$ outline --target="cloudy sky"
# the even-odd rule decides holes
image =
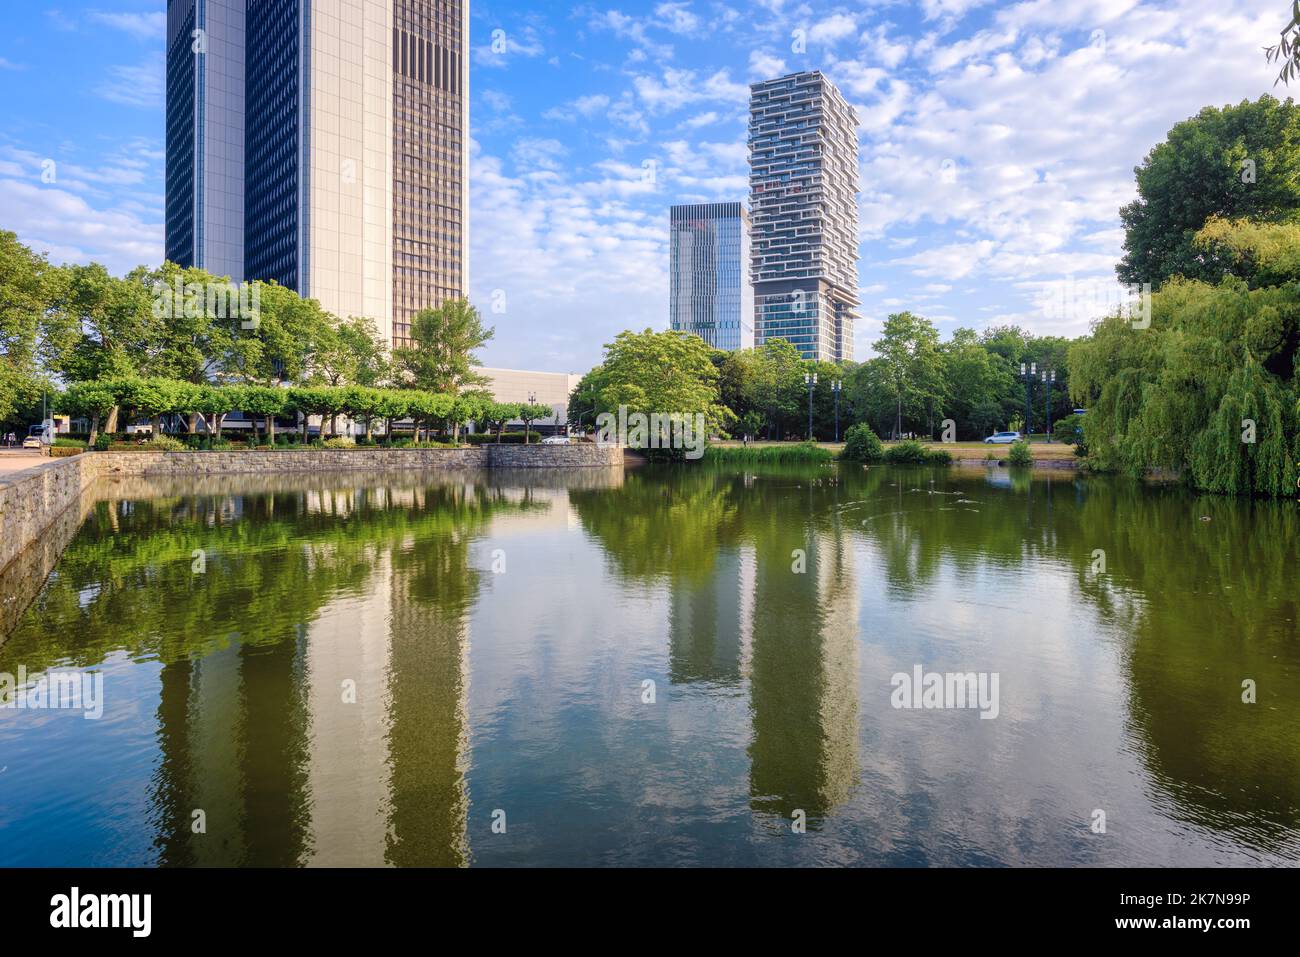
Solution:
[[[483,357],[491,365],[581,372],[599,360],[601,345],[623,328],[667,327],[668,205],[747,198],[746,129],[748,82],[798,70],[823,69],[840,87],[862,120],[860,213],[862,320],[857,331],[857,355],[866,356],[887,314],[908,308],[934,319],[943,330],[1015,322],[1045,334],[1084,332],[1097,283],[1109,286],[1122,245],[1117,210],[1133,197],[1133,168],[1174,123],[1202,109],[1272,92],[1274,76],[1261,51],[1290,17],[1285,0],[1102,0],[798,2],[779,0],[583,3],[476,0],[472,6],[472,296],[487,311],[495,297],[497,338]],[[59,261],[101,261],[116,271],[161,260],[163,242],[163,0],[9,0],[0,43],[0,224]],[[1062,288],[1076,291],[1063,311]]]

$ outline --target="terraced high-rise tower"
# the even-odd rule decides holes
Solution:
[[[755,289],[756,343],[775,338],[787,339],[807,358],[830,361],[851,360],[858,298],[858,119],[836,87],[819,71],[797,73],[751,85],[749,137],[751,176],[752,273]]]

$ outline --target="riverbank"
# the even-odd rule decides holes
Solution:
[[[66,513],[78,506],[89,488],[100,479],[129,477],[158,478],[208,478],[234,475],[365,471],[379,473],[422,471],[466,473],[491,470],[609,469],[622,467],[622,448],[583,443],[547,446],[489,445],[456,449],[324,449],[223,452],[91,452],[67,458],[43,459],[27,470],[0,475],[0,572],[6,569]]]

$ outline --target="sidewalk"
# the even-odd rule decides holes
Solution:
[[[0,446],[0,477],[31,468],[49,460],[39,452],[34,450],[6,449]]]

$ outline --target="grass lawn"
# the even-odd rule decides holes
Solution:
[[[968,459],[975,458],[984,459],[991,451],[997,459],[1005,459],[1009,454],[1010,445],[989,445],[982,442],[959,442],[950,444],[932,443],[924,443],[950,452],[956,458]],[[1042,436],[1034,436],[1030,444],[1031,452],[1036,459],[1074,459],[1073,447],[1058,442],[1048,443]],[[749,443],[751,447],[758,448],[796,444],[790,443],[756,441]],[[824,442],[816,444],[837,454],[842,450],[843,444]],[[712,444],[723,446],[741,447],[744,443],[737,441],[725,441]],[[884,442],[886,448],[899,443]]]

